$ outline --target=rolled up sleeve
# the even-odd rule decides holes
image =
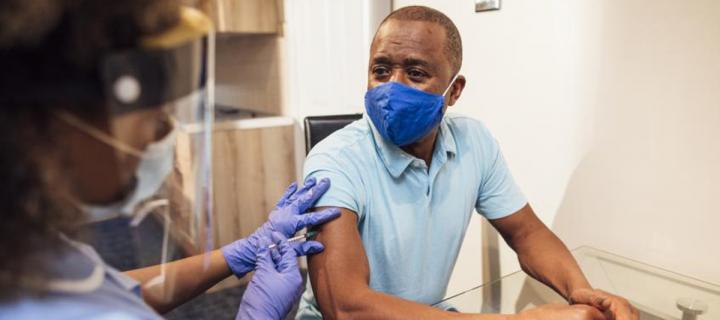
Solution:
[[[360,179],[354,171],[351,163],[343,163],[342,158],[336,155],[322,154],[312,154],[306,159],[304,167],[304,180],[313,177],[317,179],[329,178],[331,183],[329,190],[318,200],[315,207],[335,207],[344,208],[353,211],[358,215],[358,219],[362,218],[363,206],[363,194],[362,189],[357,186],[360,184]]]

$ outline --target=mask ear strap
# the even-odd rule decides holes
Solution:
[[[448,86],[443,93],[442,95],[444,98],[454,83],[457,78],[458,78],[459,74],[459,72],[455,74],[455,75],[450,82]]]
[[[132,147],[96,128],[88,124],[74,115],[67,112],[56,112],[55,115],[62,120],[71,126],[76,128],[84,132],[102,142],[121,151],[135,156],[141,158],[142,156],[142,152],[133,147]]]

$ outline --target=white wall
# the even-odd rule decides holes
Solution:
[[[369,54],[369,47],[376,28],[384,17],[391,11],[391,0],[285,0],[284,5],[285,16],[284,27],[285,33],[281,41],[283,49],[283,114],[295,118],[298,124],[295,135],[296,163],[298,169],[298,179],[302,178],[302,170],[305,154],[305,147],[302,122],[305,117],[320,115],[362,113],[364,109],[363,103],[367,80],[366,66]]]
[[[452,111],[471,115],[486,122],[499,140],[513,172],[542,220],[564,239],[569,246],[590,245],[707,281],[720,284],[720,213],[715,212],[720,192],[720,1],[620,0],[504,0],[501,12],[474,13],[473,1],[413,0],[394,0],[395,8],[413,4],[427,5],[443,11],[455,21],[463,37],[465,58],[462,72],[468,79],[468,84],[460,101]],[[470,229],[449,289],[450,294],[481,282],[480,239],[480,219],[475,219]],[[501,249],[502,274],[519,269],[512,252],[504,245]]]
[[[301,120],[306,116],[364,112],[363,100],[366,89],[366,68],[369,52],[369,47],[377,25],[391,11],[391,0],[285,0],[285,58],[286,98],[284,102],[284,114]]]

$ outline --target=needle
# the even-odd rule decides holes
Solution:
[[[297,242],[314,236],[318,233],[315,231],[310,231],[310,232],[287,239],[286,243],[287,242],[289,243],[293,242]],[[277,244],[272,244],[267,247],[270,249],[277,248]]]

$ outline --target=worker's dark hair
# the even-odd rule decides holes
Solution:
[[[446,40],[445,52],[450,61],[453,73],[457,73],[460,69],[462,64],[462,43],[460,34],[457,28],[451,19],[441,12],[431,8],[423,6],[407,6],[396,10],[391,13],[382,21],[381,26],[387,21],[391,20],[408,21],[425,21],[439,24],[445,30]]]
[[[159,33],[176,24],[179,18],[178,4],[173,0],[133,0],[111,1],[85,0],[1,0],[0,8],[0,221],[0,299],[10,299],[26,294],[41,294],[46,280],[47,262],[39,257],[60,252],[59,234],[71,232],[78,224],[81,214],[67,204],[59,174],[63,168],[58,156],[63,144],[54,138],[50,119],[57,108],[65,108],[85,117],[104,109],[100,101],[81,99],[73,100],[73,94],[60,95],[57,99],[32,99],[32,93],[43,95],[44,90],[82,82],[83,96],[101,97],[98,70],[99,60],[108,53],[134,47],[142,36]]]

